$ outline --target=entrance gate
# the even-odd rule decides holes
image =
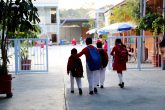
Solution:
[[[46,38],[30,38],[26,39],[10,39],[9,42],[8,46],[9,50],[8,52],[9,60],[8,67],[10,72],[20,73],[31,72],[48,72],[48,39]]]

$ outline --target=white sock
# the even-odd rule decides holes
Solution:
[[[123,81],[122,78],[122,74],[120,73],[118,73],[119,81],[120,85]]]

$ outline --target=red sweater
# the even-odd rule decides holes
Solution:
[[[89,57],[89,55],[87,47],[83,48],[85,49],[81,49],[83,50],[77,54],[77,57],[80,57],[84,54],[86,57],[86,61],[88,61]],[[94,48],[94,46],[92,45],[88,45],[89,48]]]

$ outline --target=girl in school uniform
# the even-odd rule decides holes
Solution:
[[[113,66],[113,70],[117,71],[117,72],[119,79],[119,86],[122,88],[124,88],[123,75],[123,71],[126,70],[126,62],[128,61],[128,52],[122,42],[121,39],[116,39],[115,44],[115,45],[112,50],[111,52],[111,56],[112,55],[114,59]],[[127,57],[127,58],[125,58],[121,59],[122,57],[121,51],[124,49],[126,51]]]

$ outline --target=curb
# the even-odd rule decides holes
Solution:
[[[65,100],[64,110],[69,110],[68,102],[66,96],[66,87],[65,78],[65,74],[63,79],[64,87],[64,102]]]

